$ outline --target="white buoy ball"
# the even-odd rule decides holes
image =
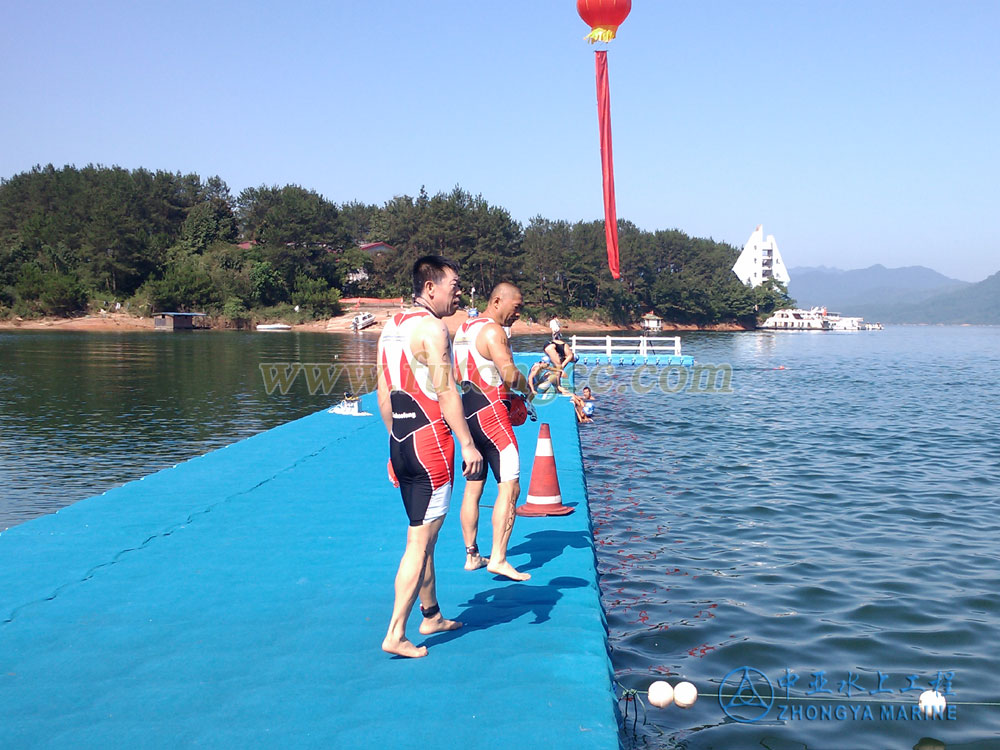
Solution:
[[[674,699],[674,691],[671,685],[665,681],[655,681],[649,686],[648,693],[648,699],[650,704],[658,708],[664,708],[670,705]]]
[[[931,716],[943,712],[946,706],[946,698],[940,693],[933,690],[927,690],[920,695],[918,701],[918,706],[921,712],[925,716]]]
[[[689,708],[694,705],[698,696],[696,687],[691,683],[686,681],[677,684],[673,690],[673,696],[675,704],[680,708],[685,709]]]

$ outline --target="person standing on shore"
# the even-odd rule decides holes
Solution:
[[[484,463],[478,473],[468,475],[461,508],[461,522],[467,557],[465,568],[471,571],[485,566],[489,572],[518,581],[528,580],[531,575],[516,570],[506,559],[508,544],[514,523],[516,502],[519,495],[519,452],[510,417],[511,389],[528,392],[528,382],[515,365],[504,326],[510,326],[518,319],[523,302],[522,295],[516,286],[502,281],[491,292],[485,312],[479,317],[465,321],[456,333],[453,350],[457,375],[462,391],[462,401],[467,423],[476,446],[484,457]],[[481,556],[476,542],[479,517],[479,504],[485,485],[488,465],[498,484],[498,493],[492,516],[493,536],[491,553],[488,559]]]
[[[423,635],[460,628],[461,623],[443,618],[437,600],[433,550],[449,506],[454,476],[454,431],[461,448],[464,475],[478,475],[484,462],[469,433],[454,377],[449,332],[441,319],[456,313],[460,289],[457,265],[441,256],[423,256],[413,266],[414,306],[396,314],[383,330],[378,343],[377,367],[379,411],[390,434],[390,472],[398,484],[409,520],[406,545],[395,580],[395,597],[392,615],[382,649],[388,653],[408,657],[423,657],[428,653],[425,646],[418,647],[406,638],[405,625],[418,594],[424,619],[418,630]]]

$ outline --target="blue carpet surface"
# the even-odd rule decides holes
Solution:
[[[568,517],[517,518],[510,546],[511,563],[534,577],[517,584],[482,571],[466,572],[457,510],[464,484],[460,478],[437,548],[438,595],[444,614],[466,623],[460,631],[423,638],[417,632],[420,616],[416,608],[407,628],[412,641],[429,646],[429,656],[416,660],[393,658],[379,650],[391,610],[395,572],[405,543],[406,521],[401,500],[386,478],[387,435],[379,417],[351,417],[319,412],[0,533],[0,748],[351,747],[420,748],[542,744],[607,750],[618,747],[617,723],[576,423],[567,398],[539,407],[540,420],[550,423],[564,504],[577,506]],[[522,497],[526,496],[539,423],[516,428],[522,455]],[[489,549],[489,508],[482,508],[479,545]],[[493,504],[496,483],[489,479],[482,503]],[[363,398],[363,409],[378,414],[371,393]]]

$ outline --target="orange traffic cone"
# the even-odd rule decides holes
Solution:
[[[549,426],[547,423],[542,423],[540,427],[532,473],[526,503],[515,510],[518,516],[535,516],[566,515],[575,510],[562,504]]]

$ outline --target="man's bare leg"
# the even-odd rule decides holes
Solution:
[[[493,530],[493,541],[491,555],[486,569],[491,573],[504,576],[515,581],[525,581],[531,578],[530,574],[517,571],[506,559],[507,547],[512,531],[515,515],[515,508],[520,489],[519,480],[505,481],[498,484],[498,495],[492,516]]]
[[[393,610],[387,634],[382,644],[382,650],[392,654],[414,658],[426,656],[427,652],[426,646],[417,647],[405,637],[405,626],[413,605],[422,586],[427,567],[428,555],[433,549],[433,544],[444,519],[443,517],[424,525],[408,527],[406,547],[395,580],[395,596]]]
[[[434,565],[434,551],[438,532],[435,532],[426,561],[419,593],[421,604],[421,611],[424,616],[419,628],[419,632],[424,635],[429,635],[437,632],[453,630],[462,627],[462,623],[444,618],[440,613],[436,593],[436,577]]]
[[[477,544],[477,538],[479,515],[479,504],[486,480],[477,481],[467,480],[460,512],[460,517],[463,537],[467,552],[467,558],[464,566],[466,570],[475,570],[486,566],[489,560],[483,557],[477,552],[469,554],[468,550]]]
[[[562,387],[560,383],[561,377],[561,370],[553,370],[548,377],[548,381],[551,387],[556,389],[557,391],[561,391]]]

